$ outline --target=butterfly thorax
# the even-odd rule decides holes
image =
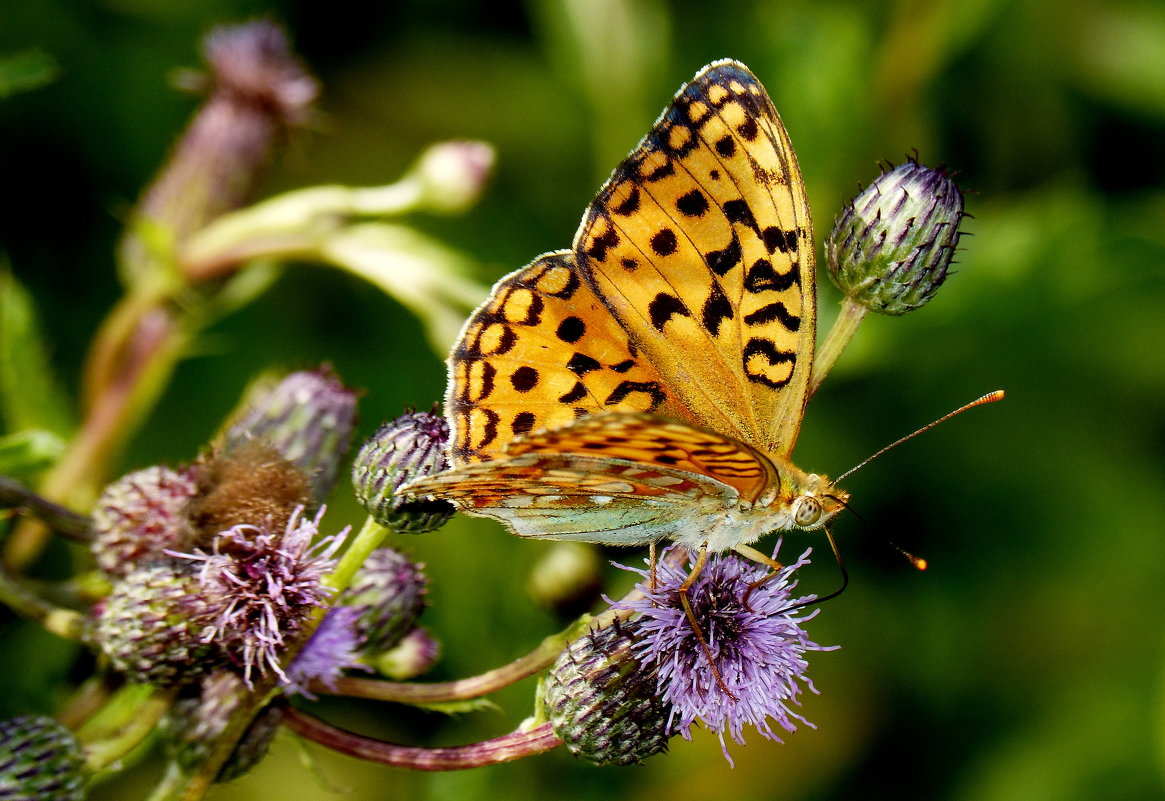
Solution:
[[[673,536],[675,541],[689,548],[706,548],[714,552],[730,550],[737,546],[750,544],[769,533],[796,530],[814,530],[822,527],[841,510],[848,499],[848,493],[834,486],[823,476],[804,472],[785,460],[773,459],[770,463],[772,470],[770,484],[754,502],[741,498],[736,505],[726,508],[711,504],[685,527],[678,529]]]

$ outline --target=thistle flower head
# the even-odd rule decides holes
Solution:
[[[212,91],[217,94],[229,95],[238,103],[269,109],[273,116],[291,124],[304,122],[318,91],[318,84],[304,69],[293,53],[285,33],[274,23],[264,20],[258,20],[247,23],[214,28],[204,39],[203,54],[212,71]]]
[[[108,485],[98,500],[92,512],[94,537],[91,547],[98,565],[107,574],[114,577],[124,577],[142,564],[159,559],[165,549],[180,547],[183,539],[184,510],[195,493],[194,470],[190,468],[177,470],[162,466],[155,466],[129,473]]]
[[[673,708],[671,721],[685,738],[690,739],[692,725],[698,722],[718,734],[730,762],[723,734],[728,733],[736,743],[744,744],[743,728],[748,723],[766,738],[781,741],[771,723],[788,732],[796,731],[796,722],[812,725],[788,706],[797,702],[803,686],[817,692],[807,675],[806,652],[828,650],[810,640],[802,625],[818,613],[801,614],[788,608],[807,599],[792,597],[797,582],[790,580],[794,570],[808,563],[808,550],[799,560],[758,585],[770,572],[768,568],[729,553],[710,556],[687,595],[708,650],[701,645],[681,602],[679,590],[690,573],[666,558],[666,551],[657,563],[654,588],[647,570],[631,570],[645,579],[637,585],[644,598],[615,605],[641,614],[637,620],[642,638],[633,650],[647,672],[655,675],[660,698]],[[708,652],[716,665],[715,674],[708,664]]]
[[[962,193],[946,172],[929,168],[912,159],[881,175],[849,204],[837,220],[825,246],[830,278],[849,298],[875,312],[899,316],[920,307],[930,300],[947,277],[950,264],[960,237],[959,226],[964,215]]]
[[[434,410],[430,412],[408,413],[382,426],[362,447],[353,464],[352,478],[357,498],[377,523],[399,533],[426,533],[442,526],[455,511],[448,501],[408,500],[396,495],[401,486],[415,479],[445,470],[449,466],[443,450],[450,434],[447,421]]]
[[[423,572],[423,565],[415,563],[402,553],[390,548],[379,548],[369,555],[356,573],[351,584],[340,599],[339,604],[357,609],[357,629],[362,639],[362,651],[375,655],[390,649],[413,627],[426,604],[427,578]]]
[[[600,765],[629,765],[666,750],[670,733],[671,705],[657,693],[653,675],[640,664],[636,651],[643,643],[638,620],[593,631],[569,644],[550,669],[543,686],[542,702],[555,733],[575,756]]]
[[[223,661],[217,646],[204,641],[202,620],[209,612],[194,569],[188,563],[178,560],[166,560],[138,567],[115,583],[111,592],[94,610],[95,618],[92,635],[95,644],[109,659],[114,668],[134,681],[161,686],[170,686],[197,680]]]
[[[71,731],[51,718],[38,715],[28,715],[0,721],[0,799],[36,799],[40,801],[83,801],[85,793],[85,758],[80,744]]]
[[[312,520],[304,517],[300,508],[282,531],[273,531],[265,525],[242,524],[220,533],[210,553],[197,549],[191,554],[172,554],[201,564],[198,574],[199,591],[207,608],[202,639],[218,644],[234,664],[242,669],[245,681],[250,685],[252,672],[274,671],[285,684],[290,680],[279,664],[285,649],[298,640],[315,609],[325,606],[332,590],[324,584],[324,578],[336,568],[334,556],[349,530],[316,541],[323,509]]]
[[[249,391],[242,410],[230,423],[223,437],[222,447],[228,454],[257,441],[270,448],[299,469],[308,477],[312,500],[321,504],[334,487],[340,464],[349,448],[356,417],[357,394],[344,386],[327,365],[314,370],[293,372],[274,384],[261,382]]]
[[[166,754],[188,774],[193,774],[205,760],[230,723],[231,717],[249,699],[250,694],[243,680],[231,671],[220,670],[206,677],[197,688],[197,692],[178,698],[162,721],[160,729]],[[219,772],[216,782],[230,781],[247,773],[265,754],[284,714],[285,700],[277,699],[267,706],[252,722]]]
[[[334,690],[334,682],[347,669],[370,670],[359,658],[363,639],[358,624],[362,609],[337,605],[330,610],[288,667],[287,672],[289,690],[315,700],[308,688],[312,680],[317,680]]]

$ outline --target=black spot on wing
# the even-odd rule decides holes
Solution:
[[[701,320],[704,327],[713,337],[717,336],[722,321],[732,319],[734,314],[732,305],[717,282],[713,280],[710,293],[703,306]]]
[[[652,236],[650,242],[653,251],[658,255],[663,256],[667,256],[676,252],[678,245],[677,237],[674,231],[669,228],[665,228]]]
[[[691,313],[678,296],[661,292],[650,302],[648,307],[651,323],[656,330],[662,332],[664,325],[675,315],[691,317]]]
[[[538,371],[534,368],[528,365],[524,365],[515,370],[510,377],[511,383],[515,390],[521,393],[527,392],[537,386],[539,379]]]
[[[642,382],[624,381],[617,385],[608,397],[602,403],[607,406],[623,403],[631,395],[637,393],[644,393],[650,397],[650,407],[645,411],[654,411],[666,401],[667,397],[665,392],[657,381],[646,381]]]
[[[709,207],[708,200],[701,191],[697,189],[693,189],[676,200],[676,206],[679,211],[686,216],[693,217],[698,217],[706,213]]]
[[[795,261],[787,272],[783,274],[777,273],[770,260],[764,259],[759,259],[748,269],[744,283],[745,289],[752,293],[757,293],[771,290],[782,291],[800,283],[799,266]]]
[[[763,357],[770,366],[786,363],[796,363],[796,353],[778,350],[772,341],[757,337],[749,340],[743,351],[743,363],[746,376],[751,382],[761,384],[774,389],[778,389],[788,384],[793,371],[789,372],[789,377],[782,380],[773,380],[766,374],[762,372],[757,372],[750,369],[750,361],[757,357]]]
[[[791,313],[783,302],[778,301],[764,306],[745,316],[742,320],[749,325],[765,324],[775,320],[780,322],[786,329],[792,332],[797,332],[801,322],[800,317]]]
[[[575,352],[567,363],[566,366],[570,371],[581,377],[587,373],[601,368],[601,364],[596,359],[581,353]]]
[[[575,343],[585,335],[586,331],[586,326],[584,321],[580,318],[576,316],[570,316],[563,319],[559,324],[556,331],[557,338],[564,342],[571,343]]]

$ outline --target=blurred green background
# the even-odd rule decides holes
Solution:
[[[411,774],[310,750],[317,766],[305,767],[289,734],[253,774],[213,794],[214,799],[347,799],[783,799],[902,798],[1048,801],[1165,798],[1165,197],[1165,4],[1082,0],[690,3],[544,0],[359,2],[5,0],[0,10],[0,55],[40,48],[60,64],[54,83],[0,101],[0,244],[17,277],[35,294],[62,381],[74,393],[87,341],[119,293],[112,256],[121,221],[196,105],[166,83],[171,69],[198,65],[198,39],[212,24],[268,14],[283,22],[323,86],[323,124],[294,140],[270,178],[269,192],[320,183],[379,184],[394,180],[428,142],[457,137],[485,138],[498,149],[498,171],[481,204],[462,217],[410,220],[473,257],[484,284],[571,239],[580,214],[607,173],[641,136],[677,88],[709,60],[729,56],[745,61],[767,86],[792,135],[809,188],[820,239],[855,186],[909,151],[957,170],[972,214],[956,274],[926,309],[902,318],[870,319],[810,406],[796,456],[800,466],[836,475],[897,437],[989,389],[1006,388],[1008,400],[943,425],[849,479],[855,505],[874,527],[932,563],[919,575],[852,516],[836,526],[854,583],[811,624],[816,640],[842,649],[813,656],[811,674],[820,692],[799,710],[814,723],[777,745],[754,735],[730,769],[707,734],[635,769],[598,769],[558,752],[498,767],[448,774]],[[444,390],[443,355],[426,349],[421,325],[392,299],[348,276],[313,265],[291,265],[268,295],[212,327],[131,449],[123,468],[192,458],[257,370],[331,362],[349,383],[363,388],[362,434],[411,405],[427,408]],[[485,521],[457,520],[439,533],[403,543],[428,563],[434,587],[426,622],[447,645],[436,679],[472,675],[519,656],[563,623],[526,594],[527,576],[552,546],[515,540]],[[497,698],[501,709],[449,718],[380,704],[326,701],[320,713],[349,727],[412,744],[457,744],[506,733],[531,709],[530,681]],[[2,713],[50,712],[89,665],[52,638],[9,620],[0,657]],[[144,798],[159,766],[149,762],[94,790],[93,799]],[[827,593],[838,580],[819,540],[803,587]],[[361,520],[343,486],[328,517],[336,526]],[[826,281],[821,293],[823,328],[833,316],[838,295]]]

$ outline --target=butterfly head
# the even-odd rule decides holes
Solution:
[[[849,496],[847,492],[835,486],[825,477],[814,474],[809,474],[795,486],[794,494],[789,506],[791,522],[796,528],[807,530],[819,529],[827,523],[844,507]]]

